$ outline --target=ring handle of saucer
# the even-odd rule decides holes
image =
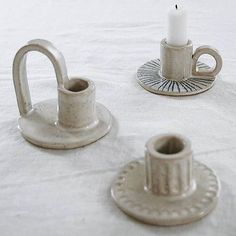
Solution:
[[[61,52],[56,49],[51,42],[41,39],[36,39],[28,42],[26,45],[19,49],[15,56],[13,63],[13,69],[12,69],[15,91],[17,99],[18,107],[20,115],[25,115],[32,110],[32,106],[30,93],[28,84],[26,64],[27,57],[27,53],[33,51],[37,51],[43,54],[48,57],[52,64],[56,75],[57,83],[58,87],[61,87],[68,78],[67,74],[67,70],[64,57]]]
[[[192,57],[193,62],[192,67],[192,75],[199,76],[208,76],[215,77],[220,71],[222,67],[223,61],[222,63],[222,58],[217,49],[207,45],[203,45],[203,46],[198,47],[195,51]],[[216,63],[214,68],[209,69],[203,69],[199,70],[197,67],[197,63],[200,56],[204,54],[207,54],[213,57],[214,58]]]

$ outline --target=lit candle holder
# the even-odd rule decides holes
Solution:
[[[199,94],[211,88],[215,81],[216,76],[220,71],[222,67],[222,59],[218,51],[210,46],[206,45],[201,46],[194,51],[192,41],[187,36],[187,11],[184,10],[175,5],[175,9],[170,10],[168,14],[168,30],[167,37],[160,41],[160,59],[151,60],[140,67],[137,72],[137,81],[143,88],[153,93],[172,96],[182,96]],[[216,63],[212,68],[206,64],[199,61],[200,55],[207,54],[214,58]]]

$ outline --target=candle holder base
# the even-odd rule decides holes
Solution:
[[[57,99],[45,101],[35,104],[31,112],[26,115],[19,118],[19,128],[22,134],[22,136],[30,142],[38,146],[46,148],[57,149],[69,149],[84,146],[93,142],[101,138],[108,133],[111,127],[112,119],[110,112],[102,105],[97,103],[96,105],[97,117],[98,121],[90,126],[86,126],[78,129],[68,128],[61,127],[57,122],[58,118],[57,107]]]
[[[111,189],[112,196],[117,205],[127,214],[143,222],[150,224],[167,226],[185,224],[198,220],[209,213],[216,205],[219,193],[219,182],[217,177],[213,171],[205,165],[195,161],[193,163],[193,181],[194,185],[190,191],[183,195],[177,196],[158,196],[149,191],[144,188],[145,182],[145,165],[143,160],[131,162],[123,169],[114,182]]]
[[[145,89],[150,92],[162,95],[175,96],[182,96],[195,95],[206,91],[211,88],[214,84],[215,76],[193,76],[183,81],[175,81],[169,80],[161,76],[160,69],[160,59],[156,59],[148,62],[143,65],[138,69],[137,74],[137,82]],[[198,61],[197,66],[198,70],[205,69],[210,69],[210,67],[204,63]]]

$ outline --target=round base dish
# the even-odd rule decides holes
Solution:
[[[111,191],[112,196],[119,208],[129,215],[145,223],[164,226],[179,225],[189,223],[198,220],[209,213],[216,205],[218,198],[220,186],[218,179],[214,172],[204,164],[194,161],[193,168],[193,180],[194,180],[192,189],[184,195],[167,197],[168,196],[158,196],[145,189],[145,166],[144,161],[134,161],[125,166],[124,168],[115,180],[112,186]]]
[[[193,76],[181,82],[169,80],[161,76],[160,71],[160,59],[156,59],[148,62],[143,65],[138,69],[137,74],[137,80],[140,85],[145,89],[153,93],[164,95],[173,96],[185,96],[198,94],[203,92],[209,89],[214,85],[215,77],[197,76]],[[197,66],[199,70],[204,69],[210,69],[210,67],[204,63],[198,61]]]
[[[46,148],[57,149],[68,149],[80,147],[94,142],[102,137],[108,133],[111,128],[112,117],[109,111],[102,105],[97,103],[96,106],[98,122],[90,127],[85,127],[78,129],[67,129],[60,127],[57,123],[57,99],[45,101],[35,104],[32,111],[31,111],[25,116],[20,117],[18,121],[20,130],[24,138],[30,142],[38,146]]]

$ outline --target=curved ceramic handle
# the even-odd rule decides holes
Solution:
[[[205,45],[197,48],[194,53],[192,58],[193,60],[192,74],[194,75],[201,76],[216,76],[220,71],[222,67],[222,59],[218,51],[210,46]],[[197,62],[200,56],[204,54],[207,54],[213,57],[214,58],[216,63],[215,67],[210,70],[203,70],[197,71]]]
[[[27,45],[23,46],[16,54],[13,63],[13,78],[17,101],[20,114],[23,115],[27,114],[32,108],[30,93],[28,83],[26,67],[26,63],[27,53],[31,51],[37,51],[47,56],[53,65],[55,71],[58,87],[62,86],[65,80],[68,80],[66,64],[63,55],[48,41],[40,39],[34,39],[36,40],[29,41]]]

